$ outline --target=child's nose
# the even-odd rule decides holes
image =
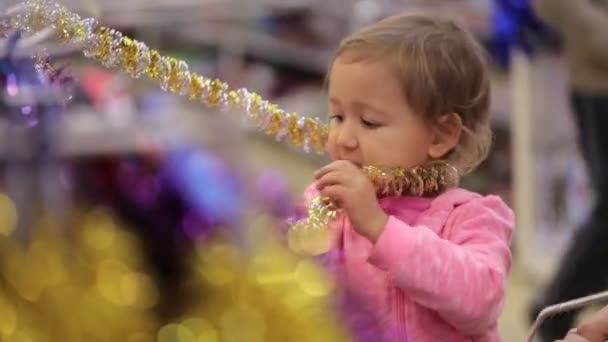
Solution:
[[[342,147],[348,149],[353,149],[357,148],[358,144],[358,139],[357,141],[356,133],[352,128],[346,127],[342,127],[339,132],[338,137],[338,144]]]

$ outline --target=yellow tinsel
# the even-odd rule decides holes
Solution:
[[[190,71],[186,62],[171,57],[161,56],[159,52],[148,47],[145,43],[126,37],[119,31],[103,26],[99,26],[94,19],[85,19],[52,1],[44,0],[31,0],[24,2],[24,11],[10,19],[6,26],[32,33],[49,26],[55,28],[57,41],[68,43],[79,43],[84,45],[84,56],[98,61],[103,65],[110,68],[117,67],[131,76],[136,78],[145,74],[149,79],[160,85],[162,89],[202,103],[209,107],[220,107],[225,110],[244,111],[247,115],[262,131],[279,139],[286,139],[296,146],[303,147],[307,152],[311,146],[318,153],[323,154],[328,131],[326,124],[321,123],[318,118],[301,117],[294,113],[288,114],[276,105],[263,99],[257,94],[246,89],[231,90],[226,83],[218,79],[212,80]]]

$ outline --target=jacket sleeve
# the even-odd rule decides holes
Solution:
[[[576,47],[576,51],[592,60],[596,60],[605,61],[608,57],[608,44],[605,38],[608,34],[608,10],[590,0],[533,0],[532,4],[536,13],[546,24],[550,26],[562,35],[566,41],[566,44],[570,44]]]
[[[453,210],[444,228],[451,230],[447,233],[449,240],[442,238],[433,231],[423,226],[410,226],[394,217],[390,217],[384,231],[376,243],[370,255],[369,261],[377,267],[387,272],[390,280],[419,304],[436,312],[449,324],[468,335],[475,335],[485,331],[496,322],[503,306],[506,278],[511,266],[510,244],[513,226],[513,213],[498,197],[492,196],[473,200]]]

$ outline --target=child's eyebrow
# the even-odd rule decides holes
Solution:
[[[329,102],[335,105],[340,106],[340,101],[337,99],[333,97],[331,97],[330,99],[329,97]]]
[[[369,110],[375,113],[381,114],[382,115],[386,115],[386,112],[383,110],[371,104],[365,102],[359,101],[354,101],[353,104],[356,108],[360,108]]]
[[[356,100],[352,102],[352,107],[357,109],[358,110],[368,110],[375,113],[382,115],[387,115],[385,111],[377,107],[365,102],[357,100]],[[336,106],[341,107],[341,103],[337,98],[333,97],[332,97],[328,99],[330,103]]]

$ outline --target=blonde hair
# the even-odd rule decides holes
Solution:
[[[450,19],[422,13],[403,13],[367,26],[353,33],[342,41],[337,50],[332,61],[347,54],[349,59],[353,62],[376,60],[387,60],[395,70],[403,85],[406,98],[413,110],[431,121],[445,114],[456,113],[460,118],[464,127],[459,143],[444,159],[452,163],[463,174],[473,171],[487,156],[492,140],[489,115],[490,97],[490,86],[485,54],[483,49],[473,36]]]

